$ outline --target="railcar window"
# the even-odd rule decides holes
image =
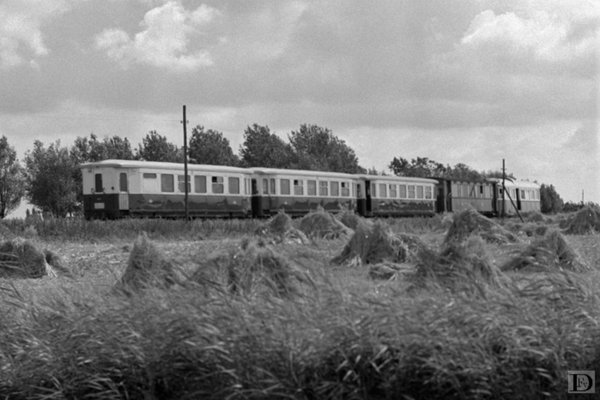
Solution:
[[[229,193],[232,194],[239,194],[240,192],[240,187],[239,178],[235,177],[229,177],[228,180],[228,185]]]
[[[375,183],[371,183],[371,197],[375,198],[377,197],[376,190],[376,185]]]
[[[184,193],[185,193],[185,187],[184,176],[182,175],[178,175],[178,188],[179,192]],[[190,177],[188,174],[187,181],[187,187],[188,193],[191,192],[191,186]]]
[[[350,195],[350,190],[349,183],[347,182],[341,182],[341,193],[343,197],[349,197]]]
[[[407,198],[407,185],[401,185],[403,184],[399,185],[399,197],[402,198]]]
[[[174,175],[170,174],[161,174],[161,191],[164,192],[174,192]]]
[[[156,192],[159,190],[157,175],[156,173],[143,173],[143,181],[142,183],[143,191],[147,193]]]
[[[418,186],[416,187],[417,191],[417,198],[419,199],[423,199],[424,197],[424,187],[422,186]]]
[[[433,197],[433,188],[430,186],[426,186],[425,189],[425,199],[432,199]]]
[[[272,178],[270,180],[270,194],[276,195],[276,185],[275,180],[276,179]]]
[[[217,194],[223,194],[224,192],[224,180],[222,176],[213,176],[211,177],[212,187],[212,193]]]
[[[414,199],[416,196],[416,189],[415,185],[408,185],[408,198],[410,199]]]
[[[316,196],[316,181],[314,180],[308,180],[307,183],[307,195],[312,196]]]
[[[379,184],[379,197],[382,198],[386,198],[387,196],[387,191],[386,184]]]
[[[304,181],[302,180],[295,180],[293,181],[294,187],[294,195],[303,195],[304,193]]]
[[[100,193],[98,192],[103,192],[103,188],[102,175],[101,173],[97,173],[96,175],[95,173],[95,192]]]
[[[207,193],[207,180],[206,176],[194,176],[194,189],[195,193]]]
[[[397,185],[393,184],[389,184],[389,194],[390,198],[397,198]]]
[[[121,192],[127,192],[128,190],[128,184],[127,173],[120,173],[119,178],[119,187]]]
[[[331,196],[335,197],[339,196],[339,182],[333,181],[331,183],[330,181],[330,186]]]
[[[268,179],[264,178],[262,181],[262,191],[263,195],[268,195],[269,191]]]
[[[328,182],[326,181],[319,181],[319,196],[328,196]]]
[[[280,191],[282,195],[289,195],[290,193],[290,180],[288,179],[280,179]]]
[[[362,197],[362,186],[359,182],[356,186],[356,197]]]
[[[357,185],[356,183],[352,183],[352,195],[355,199],[357,196]]]

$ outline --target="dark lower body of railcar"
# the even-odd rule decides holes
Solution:
[[[474,209],[485,216],[494,217],[498,215],[495,205],[496,205],[495,199],[487,198],[478,199],[470,198],[459,198],[453,197],[446,200],[443,206],[438,203],[438,212],[442,213],[445,212],[452,212],[457,213],[469,209]]]
[[[337,213],[346,210],[355,210],[356,206],[356,199],[348,197],[331,198],[333,197],[297,196],[290,197],[282,196],[263,196],[255,195],[252,199],[252,211],[254,217],[268,217],[277,214],[280,210],[291,216],[296,217],[306,215],[312,211],[316,211],[319,207],[330,213]]]
[[[185,218],[185,195],[145,194],[124,194],[97,194],[84,196],[84,215],[86,219],[114,219],[126,217],[158,218]],[[193,218],[242,218],[251,216],[251,202],[249,196],[210,196],[193,194],[188,196],[188,217]]]
[[[365,217],[413,217],[417,216],[428,217],[434,216],[436,212],[435,200],[413,199],[379,199],[371,198],[364,200],[364,207],[358,207],[358,214]]]

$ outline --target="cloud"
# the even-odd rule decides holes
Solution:
[[[596,73],[595,69],[590,69],[589,65],[595,66],[598,36],[598,18],[600,14],[597,8],[590,7],[587,11],[571,12],[549,6],[543,10],[533,7],[496,14],[491,8],[481,12],[472,20],[469,28],[460,42],[459,48],[464,51],[471,51],[476,53],[480,62],[496,70],[509,68],[514,71],[527,72],[542,69],[548,72],[564,74],[565,70],[577,75],[588,75]]]
[[[39,57],[48,55],[50,51],[44,43],[42,32],[42,26],[57,17],[72,9],[69,1],[63,0],[5,0],[0,5],[0,43],[0,66],[6,69],[18,66],[28,61],[32,64]]]
[[[203,5],[192,11],[187,11],[179,1],[171,1],[152,9],[146,13],[141,24],[144,29],[132,38],[124,31],[120,29],[106,29],[96,37],[96,48],[105,51],[110,59],[117,62],[126,69],[133,63],[145,64],[161,68],[173,69],[179,71],[190,71],[202,66],[212,65],[213,61],[208,51],[204,49],[191,50],[192,39],[196,40],[202,36],[202,29],[214,19],[219,13],[216,9]]]

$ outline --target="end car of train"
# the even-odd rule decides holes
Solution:
[[[331,172],[263,168],[242,168],[223,166],[189,164],[187,181],[188,201],[188,215],[192,218],[219,217],[268,217],[282,210],[292,216],[301,216],[320,207],[333,213],[343,210],[355,210],[359,215],[367,217],[431,216],[438,212],[456,212],[472,207],[485,214],[496,215],[504,209],[508,215],[520,211],[539,211],[539,184],[506,180],[505,200],[502,200],[502,181],[492,179],[481,182],[375,175],[359,175]],[[155,217],[176,218],[185,216],[185,183],[183,164],[173,163],[118,160],[106,160],[81,165],[83,180],[83,205],[85,219],[112,219],[126,217]]]

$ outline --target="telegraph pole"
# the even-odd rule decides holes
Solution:
[[[188,200],[188,162],[187,157],[188,159],[187,152],[187,123],[189,122],[186,118],[186,107],[187,106],[183,105],[183,120],[180,122],[183,124],[184,146],[184,188],[185,197],[184,201],[185,211],[185,219],[187,224],[189,219]]]
[[[505,159],[503,159],[502,164],[502,218],[505,218],[505,190],[506,192],[505,183],[506,176],[505,169]]]

